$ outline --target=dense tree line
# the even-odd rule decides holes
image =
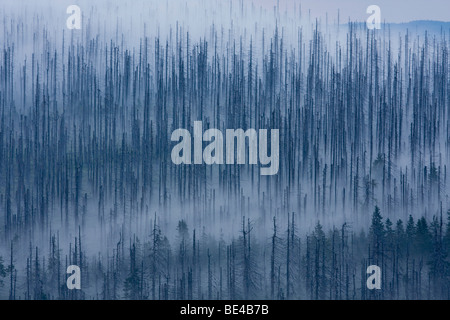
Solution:
[[[54,235],[51,239],[51,250],[44,255],[39,253],[38,248],[30,248],[30,255],[25,268],[15,263],[12,250],[10,265],[0,258],[0,272],[1,286],[9,289],[10,299],[218,299],[448,299],[450,295],[450,210],[446,217],[436,216],[429,221],[422,217],[415,221],[411,215],[405,223],[400,219],[393,224],[389,218],[383,219],[379,208],[375,207],[369,232],[356,232],[346,224],[325,232],[319,221],[311,233],[300,234],[294,218],[282,226],[273,219],[273,235],[265,241],[258,241],[252,233],[253,225],[251,221],[243,219],[242,229],[229,243],[203,230],[200,237],[195,229],[191,231],[184,220],[179,221],[177,229],[178,239],[172,244],[154,221],[152,233],[142,241],[136,237],[120,243],[107,256],[106,260],[93,257],[88,264],[80,261],[85,258],[79,239],[70,245],[68,254],[59,249],[59,240]],[[65,270],[68,264],[80,264],[83,268],[82,291],[68,290],[65,284],[67,277]],[[366,285],[367,277],[366,270],[369,265],[378,265],[382,271],[382,290],[369,290]]]

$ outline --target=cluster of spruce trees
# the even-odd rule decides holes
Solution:
[[[205,231],[190,230],[184,220],[180,220],[176,229],[177,240],[171,244],[154,219],[151,235],[142,240],[136,237],[120,242],[107,256],[106,262],[98,257],[87,259],[79,237],[64,256],[60,248],[58,235],[50,238],[50,250],[45,254],[39,253],[38,247],[30,249],[25,272],[15,263],[13,246],[9,263],[0,258],[0,286],[9,287],[9,299],[228,299],[450,299],[450,210],[444,222],[442,215],[435,217],[429,222],[423,217],[415,221],[411,215],[405,223],[400,219],[394,223],[388,218],[383,220],[379,208],[375,207],[370,228],[367,234],[362,230],[359,234],[346,224],[326,232],[318,222],[313,231],[301,236],[293,214],[287,225],[280,226],[274,217],[272,236],[264,241],[256,240],[251,222],[243,218],[241,231],[230,241],[215,237]],[[82,290],[67,290],[65,269],[71,264],[79,265],[82,269]],[[368,289],[367,280],[369,276],[366,272],[369,264],[381,267],[381,289]]]

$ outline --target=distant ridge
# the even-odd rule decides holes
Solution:
[[[431,20],[412,20],[414,21],[397,23],[393,22],[382,22],[382,28],[388,26],[392,30],[407,30],[419,32],[422,31],[427,31],[431,32],[436,33],[443,31],[448,31],[450,28],[450,22]],[[355,24],[361,27],[365,26],[366,22],[356,22]],[[343,26],[347,24],[342,24]]]
[[[412,20],[414,21],[399,23],[386,23],[390,25],[402,26],[427,27],[450,27],[450,22],[431,20]]]

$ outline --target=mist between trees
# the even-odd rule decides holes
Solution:
[[[449,144],[449,46],[447,29],[429,31],[384,25],[382,30],[367,30],[362,23],[332,26],[310,21],[309,26],[286,30],[274,21],[270,32],[262,28],[227,30],[211,23],[204,36],[192,36],[187,28],[175,24],[161,37],[155,29],[136,37],[119,23],[115,30],[106,32],[91,22],[80,30],[62,31],[46,26],[29,30],[23,20],[5,17],[1,34],[0,73],[0,206],[1,297],[15,299],[182,299],[245,299],[249,298],[308,299],[449,298],[447,209],[449,209],[447,175]],[[194,121],[202,121],[203,129],[279,129],[279,169],[274,176],[260,176],[261,164],[177,165],[171,161],[172,131],[182,128],[192,132]],[[65,286],[65,266],[74,264],[82,269],[82,289],[69,291]],[[367,265],[381,266],[383,290],[368,291],[365,286]]]

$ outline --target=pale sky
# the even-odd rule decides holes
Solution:
[[[349,16],[353,19],[364,20],[369,16],[366,12],[367,7],[371,5],[378,5],[381,9],[382,20],[388,22],[407,22],[415,20],[427,20],[450,21],[450,0],[359,0],[303,0],[299,1],[293,0],[280,0],[280,2],[292,3],[297,2],[302,4],[302,8],[311,8],[311,16],[323,15],[327,12],[332,15],[339,10],[341,17],[347,20]],[[266,0],[263,1],[271,2]]]
[[[323,22],[327,13],[329,21],[333,23],[339,9],[341,23],[346,23],[349,18],[353,21],[365,21],[369,15],[366,11],[369,5],[378,5],[381,9],[382,22],[407,22],[415,20],[433,20],[450,22],[450,0],[43,0],[39,1],[21,0],[0,0],[0,7],[5,6],[17,12],[23,11],[27,9],[32,11],[35,6],[43,10],[49,7],[54,10],[62,10],[66,7],[73,4],[86,8],[92,6],[99,8],[121,7],[119,14],[139,14],[147,10],[156,12],[158,7],[166,7],[169,3],[171,7],[181,8],[181,14],[188,8],[192,12],[202,13],[206,7],[213,7],[217,11],[224,10],[231,3],[235,9],[240,7],[242,1],[246,6],[250,5],[272,11],[278,4],[281,12],[288,11],[301,6],[303,16],[307,16],[310,8],[312,18],[322,18]],[[180,13],[176,10],[171,12],[175,15]],[[199,16],[197,21],[201,21],[203,17]]]

